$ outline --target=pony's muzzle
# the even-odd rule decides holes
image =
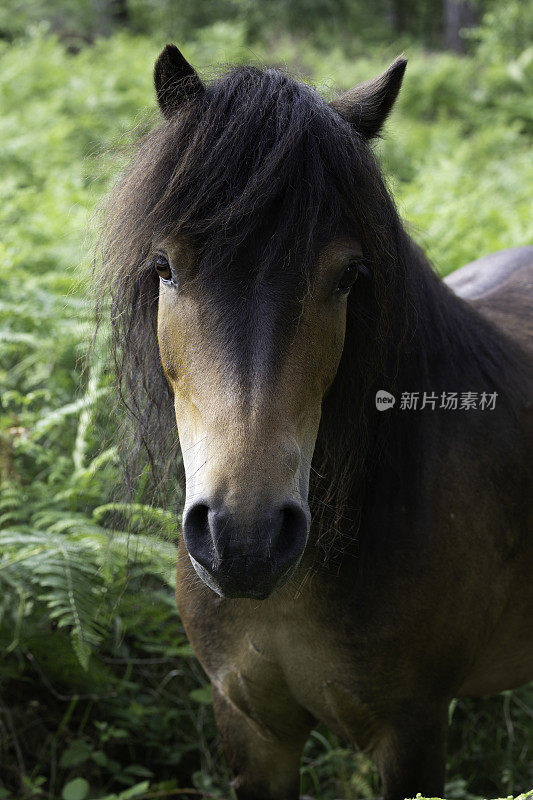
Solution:
[[[258,511],[250,519],[240,518],[238,513],[223,506],[201,502],[192,505],[185,513],[183,531],[186,545],[194,568],[206,585],[222,597],[265,599],[284,584],[299,563],[307,542],[310,524],[310,513],[291,498],[280,506]]]

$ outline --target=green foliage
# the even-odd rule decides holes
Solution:
[[[229,791],[212,718],[209,689],[187,643],[173,600],[177,493],[166,507],[153,506],[140,488],[133,504],[115,498],[120,479],[115,443],[120,434],[103,339],[86,359],[93,324],[89,279],[94,207],[122,167],[129,148],[155,114],[151,83],[152,66],[162,40],[123,32],[78,51],[30,26],[43,16],[44,3],[22,4],[9,0],[0,11],[0,29],[9,33],[0,44],[0,163],[3,201],[0,210],[0,610],[0,798],[84,799],[162,796],[187,785],[222,799]],[[404,215],[442,273],[492,250],[529,243],[533,234],[528,195],[533,176],[529,150],[533,119],[528,96],[532,59],[523,29],[528,15],[516,1],[505,20],[496,5],[475,34],[476,54],[460,59],[410,48],[406,84],[385,140],[377,145]],[[188,4],[186,54],[208,78],[215,63],[248,60],[286,65],[330,95],[339,79],[345,88],[378,72],[397,54],[398,44],[370,48],[362,37],[317,51],[306,38],[269,34],[252,0],[229,0],[215,23],[213,2]],[[485,701],[459,701],[453,706],[447,796],[454,799],[520,792],[533,785],[532,687]],[[378,789],[375,769],[361,753],[354,753],[331,734],[319,728],[306,746],[302,770],[303,789],[323,800],[372,796]],[[343,4],[319,0],[311,6],[278,2],[268,10],[290,28],[319,18],[323,45],[332,33],[327,17]],[[132,27],[159,29],[173,4],[131,2]],[[64,1],[64,18],[84,30],[83,13],[94,14],[93,5]]]
[[[530,61],[533,38],[533,4],[516,0],[508,0],[505,4],[493,2],[487,10],[480,25],[468,33],[468,38],[477,44],[477,55],[485,61],[496,64],[508,59],[519,60],[526,52]]]
[[[117,15],[119,3],[115,0],[76,0],[33,0],[23,3],[19,0],[4,0],[0,15],[0,34],[11,39],[38,28],[57,32],[69,47],[76,49],[99,35],[109,35],[123,28],[133,33],[148,32],[153,36],[189,38],[199,29],[225,21],[233,23],[243,19],[248,43],[278,35],[280,31],[289,31],[291,35],[312,36],[314,41],[326,49],[334,37],[349,49],[351,41],[364,29],[366,42],[375,42],[378,37],[406,35],[427,43],[439,42],[441,38],[442,18],[439,0],[377,0],[372,5],[359,0],[272,0],[266,3],[255,0],[197,0],[194,4],[181,0],[127,0],[123,5],[125,15]]]

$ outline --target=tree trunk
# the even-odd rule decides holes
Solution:
[[[127,26],[130,20],[128,5],[128,0],[93,0],[93,6],[95,13],[96,32],[102,36],[110,36],[117,28]]]
[[[388,10],[388,17],[392,25],[393,30],[397,33],[400,34],[406,31],[408,27],[408,2],[405,0],[392,0]]]
[[[129,14],[127,0],[109,0],[109,14],[111,19],[116,26],[120,26],[122,27],[128,24],[129,20]]]
[[[478,22],[478,10],[467,0],[444,0],[445,32],[445,44],[448,49],[458,53],[464,53],[466,50],[466,44],[460,33],[462,29],[471,27]]]

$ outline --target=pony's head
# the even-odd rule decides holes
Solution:
[[[375,266],[395,216],[367,141],[378,133],[398,94],[406,62],[398,59],[383,75],[328,104],[316,92],[276,70],[242,67],[205,86],[175,46],[166,46],[155,66],[155,87],[164,122],[142,145],[137,161],[111,202],[114,220],[106,248],[114,301],[114,322],[129,372],[128,382],[143,387],[153,400],[156,416],[167,391],[160,386],[161,369],[172,400],[186,475],[183,533],[192,562],[201,579],[221,596],[266,598],[292,574],[305,549],[310,527],[308,499],[311,464],[316,445],[324,399],[337,376],[347,334],[364,361],[364,337],[376,335],[385,278]],[[335,450],[336,443],[323,443],[323,455]]]

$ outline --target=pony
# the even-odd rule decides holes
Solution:
[[[522,685],[533,678],[533,537],[531,527],[532,468],[531,447],[533,246],[486,255],[442,281],[405,230],[371,149],[399,93],[407,61],[398,58],[383,74],[328,103],[316,91],[277,69],[240,66],[206,84],[175,46],[167,45],[155,64],[155,87],[162,120],[142,141],[130,168],[110,196],[103,243],[102,293],[109,293],[119,385],[133,418],[138,443],[128,440],[130,455],[146,444],[155,468],[174,469],[181,447],[186,485],[175,594],[187,635],[212,684],[214,711],[239,800],[295,800],[299,795],[299,762],[305,741],[318,720],[368,753],[378,767],[386,800],[443,795],[448,706],[453,697],[486,695]]]

